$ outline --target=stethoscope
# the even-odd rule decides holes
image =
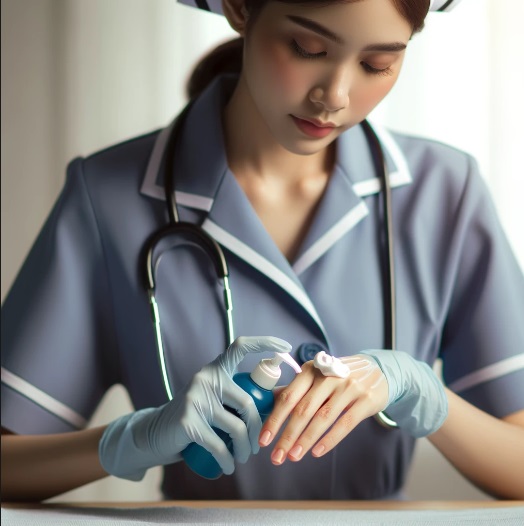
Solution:
[[[223,250],[213,237],[197,224],[181,221],[179,217],[174,185],[174,177],[170,170],[174,165],[174,158],[179,137],[192,104],[190,101],[177,118],[168,137],[160,166],[164,176],[164,188],[169,217],[169,223],[152,234],[145,245],[146,261],[146,284],[151,310],[159,362],[165,390],[169,400],[174,399],[167,370],[161,328],[159,308],[155,296],[156,283],[155,278],[156,261],[154,257],[155,251],[162,241],[175,235],[179,235],[187,241],[197,245],[205,252],[213,264],[218,279],[222,282],[224,299],[224,318],[226,329],[226,348],[234,341],[233,306],[231,290],[229,286],[229,269]],[[394,350],[396,346],[396,329],[395,286],[391,200],[391,191],[385,158],[379,139],[368,121],[364,120],[361,124],[371,149],[374,163],[382,188],[385,234],[383,252],[386,286],[385,285],[384,320],[385,348]],[[383,427],[398,428],[397,424],[381,411],[374,417]]]

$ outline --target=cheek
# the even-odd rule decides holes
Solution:
[[[298,93],[301,87],[304,86],[304,79],[296,62],[290,59],[290,52],[281,45],[276,45],[272,46],[267,46],[262,53],[262,58],[264,65],[264,69],[267,73],[266,82],[269,81],[273,87],[283,95],[288,94]]]
[[[363,89],[359,90],[358,99],[358,105],[362,107],[371,109],[377,105],[389,92],[395,84],[396,78],[389,79],[382,79],[379,81],[372,82]]]

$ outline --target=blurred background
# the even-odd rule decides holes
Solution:
[[[62,186],[68,160],[126,139],[167,125],[184,103],[184,83],[195,61],[216,44],[235,36],[222,17],[177,4],[174,0],[1,0],[1,294],[3,299]],[[524,147],[524,104],[522,94],[524,75],[522,66],[524,3],[518,0],[464,0],[451,14],[429,14],[424,31],[413,38],[406,56],[403,73],[392,93],[372,114],[372,119],[396,130],[418,134],[451,144],[473,154],[478,160],[519,263],[524,269],[524,207],[521,200],[524,190],[524,171],[521,158]],[[406,491],[409,498],[424,500],[488,498],[456,473],[426,440],[419,440]],[[140,484],[109,478],[68,493],[54,500],[159,500],[160,469],[152,469]],[[126,392],[119,386],[109,392],[89,425],[101,425],[132,409]]]

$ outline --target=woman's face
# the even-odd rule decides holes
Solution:
[[[320,151],[348,128],[362,121],[392,88],[399,74],[406,46],[412,33],[411,26],[396,10],[390,0],[363,0],[352,3],[343,3],[320,6],[296,5],[274,2],[268,3],[248,30],[245,43],[243,76],[251,99],[259,116],[266,124],[273,138],[288,150],[298,154],[310,154]]]

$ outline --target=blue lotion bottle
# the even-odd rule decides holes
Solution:
[[[300,365],[287,353],[275,353],[274,358],[262,359],[251,373],[238,373],[233,376],[233,381],[251,396],[263,422],[272,411],[274,403],[273,389],[276,385],[281,375],[280,365],[283,361],[289,364],[297,373],[301,372]],[[207,479],[218,479],[223,473],[221,467],[210,453],[203,447],[196,443],[191,443],[181,454],[185,462],[192,471]],[[214,431],[225,443],[229,450],[233,455],[233,442],[229,435],[222,430],[213,427]]]

